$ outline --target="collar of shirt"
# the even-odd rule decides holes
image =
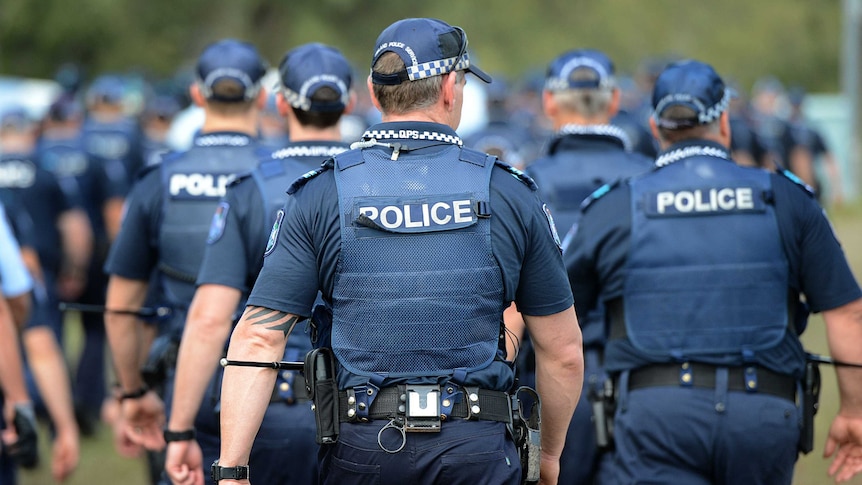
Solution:
[[[655,166],[659,168],[676,162],[683,159],[699,156],[709,156],[732,161],[728,152],[727,148],[718,143],[701,139],[681,141],[673,145],[667,150],[660,153],[655,162]]]
[[[361,140],[366,141],[374,140],[384,142],[394,141],[405,142],[411,149],[415,149],[447,143],[463,146],[463,141],[451,127],[441,124],[429,122],[391,122],[377,124],[369,128],[362,136]]]
[[[582,125],[568,124],[562,126],[555,134],[549,145],[548,153],[553,153],[572,141],[594,140],[612,144],[618,146],[626,151],[631,151],[631,142],[625,131],[616,126],[607,124],[601,125]]]
[[[271,159],[281,159],[301,157],[318,157],[329,158],[345,151],[349,148],[348,144],[342,142],[328,141],[304,141],[300,142],[292,142],[285,145],[284,147],[274,151],[270,155]]]
[[[253,145],[254,141],[252,137],[244,133],[223,131],[218,132],[200,133],[195,136],[193,145],[196,147],[214,147],[229,146],[236,147]]]

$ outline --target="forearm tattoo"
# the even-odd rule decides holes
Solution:
[[[299,320],[298,316],[284,312],[261,307],[249,307],[246,312],[246,320],[253,325],[271,325],[266,329],[282,331],[285,337],[291,332]]]

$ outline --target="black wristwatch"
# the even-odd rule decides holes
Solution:
[[[195,439],[196,435],[194,428],[182,431],[172,431],[166,428],[163,432],[163,436],[166,443],[174,442],[179,441],[190,441]]]
[[[218,460],[213,462],[211,469],[211,476],[213,481],[217,482],[224,479],[229,479],[240,480],[249,478],[249,465],[229,467],[222,467],[218,465]]]

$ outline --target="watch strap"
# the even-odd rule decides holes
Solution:
[[[224,479],[241,480],[249,478],[249,465],[244,465],[229,467],[223,467],[218,465],[218,459],[212,464],[211,471],[211,476],[214,482],[217,482]]]
[[[164,429],[163,434],[165,442],[168,443],[178,441],[189,441],[195,439],[196,435],[195,428],[181,431],[173,431],[168,429]]]

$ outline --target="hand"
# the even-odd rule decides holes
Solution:
[[[5,430],[3,440],[7,447],[9,455],[13,457],[21,467],[30,469],[36,467],[39,461],[38,434],[35,414],[32,402],[19,402],[13,406],[13,417],[6,431],[13,430],[13,434],[7,435]]]
[[[824,450],[824,459],[836,454],[828,471],[829,475],[835,479],[837,483],[844,482],[850,479],[862,470],[862,416],[854,416],[844,415],[839,413],[835,418],[832,423]]]
[[[103,420],[111,426],[115,448],[119,455],[128,458],[135,458],[140,457],[144,447],[133,442],[126,433],[126,429],[125,422],[122,417],[119,400],[113,398],[109,398],[103,403],[101,416]]]
[[[148,450],[157,451],[164,449],[165,445],[163,434],[163,429],[166,421],[163,402],[154,392],[148,391],[142,397],[135,399],[126,399],[121,403],[121,407],[126,433],[133,442],[143,446]]]
[[[77,467],[79,460],[79,437],[77,431],[73,430],[59,430],[53,442],[51,471],[55,481],[62,482],[66,480]]]
[[[187,441],[175,441],[167,444],[166,462],[164,466],[165,470],[174,485],[204,485],[204,479],[203,458],[201,449],[196,440],[189,440]],[[209,475],[209,467],[205,472]]]
[[[557,485],[560,471],[560,466],[559,457],[553,457],[542,452],[541,456],[540,475],[539,485]]]

